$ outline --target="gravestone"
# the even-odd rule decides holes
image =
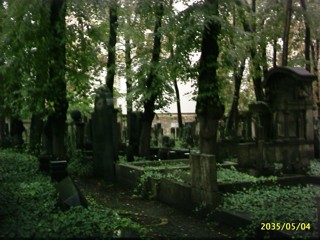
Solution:
[[[132,149],[134,155],[138,155],[139,151],[139,145],[141,132],[142,126],[142,113],[140,112],[131,112],[130,115],[130,120],[128,128],[129,141],[129,145],[133,148]]]
[[[310,159],[314,158],[313,102],[312,95],[312,82],[318,78],[302,68],[292,67],[277,67],[270,70],[266,75],[264,82],[265,93],[266,97],[265,101],[250,105],[250,111],[255,125],[252,136],[256,135],[256,141],[242,144],[239,145],[239,153],[238,158],[240,167],[252,166],[260,170],[273,163],[283,163],[282,171],[288,173],[306,173],[310,165]]]
[[[11,117],[10,122],[10,132],[11,142],[13,146],[22,147],[22,146],[24,142],[23,137],[23,133],[25,130],[25,128],[23,123],[21,120],[14,117]]]
[[[81,149],[81,151],[84,147],[84,129],[85,125],[83,121],[81,112],[78,110],[74,110],[71,112],[71,116],[75,125],[76,129],[75,138],[76,136],[76,145],[77,149]]]
[[[205,206],[211,209],[217,207],[221,200],[221,195],[218,190],[217,177],[216,164],[216,160],[214,155],[204,154],[190,154],[191,181],[191,187],[192,201],[198,204],[205,204]]]
[[[270,129],[270,137],[273,141],[274,145],[274,153],[275,161],[284,163],[284,171],[297,173],[300,172],[306,172],[310,165],[309,160],[314,158],[314,147],[313,142],[314,138],[313,123],[313,110],[312,87],[312,82],[318,78],[304,69],[291,67],[279,67],[270,70],[266,76],[265,82],[266,98],[271,110]]]
[[[94,171],[94,175],[108,181],[115,181],[115,168],[114,164],[115,160],[114,139],[114,110],[112,94],[110,92],[107,88],[103,86],[97,90],[95,100],[94,112],[92,114],[92,131],[93,143],[92,141],[93,149]]]

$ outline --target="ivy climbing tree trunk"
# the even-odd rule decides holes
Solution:
[[[201,49],[198,83],[198,91],[196,111],[200,126],[200,153],[209,154],[215,154],[217,149],[216,146],[217,138],[218,122],[224,114],[224,106],[222,103],[219,92],[219,84],[217,76],[217,65],[218,67],[217,59],[219,54],[218,39],[221,27],[219,23],[215,20],[209,20],[203,30],[202,36]],[[218,17],[218,0],[206,0],[205,5],[212,10],[211,13]]]
[[[52,153],[59,159],[65,159],[66,157],[65,135],[66,131],[66,117],[68,106],[67,93],[65,75],[66,53],[65,45],[66,39],[66,25],[65,21],[66,11],[66,0],[50,0],[51,7],[51,15],[50,19],[51,31],[49,50],[50,55],[49,80],[53,90],[52,97],[54,110],[49,116],[48,122],[50,123],[50,127],[52,131]]]
[[[48,47],[45,43],[44,39],[48,39],[48,21],[47,0],[42,0],[40,8],[39,25],[39,31],[37,31],[37,35],[35,36],[35,40],[37,44],[37,50],[34,54],[36,55],[35,60],[35,69],[36,81],[38,88],[34,88],[34,96],[30,105],[30,111],[32,112],[30,128],[29,140],[29,144],[30,152],[36,155],[39,155],[41,150],[42,135],[44,126],[45,108],[45,102],[47,94],[43,92],[43,87],[49,78],[49,71],[48,73],[49,65],[49,51]]]
[[[113,94],[113,88],[116,69],[116,48],[117,32],[117,28],[118,22],[117,24],[118,19],[117,12],[117,2],[118,1],[114,0],[110,2],[109,11],[109,17],[110,29],[109,34],[108,51],[107,72],[106,80],[106,84],[111,93]]]
[[[164,9],[163,0],[161,0],[156,3],[154,32],[152,57],[150,64],[150,71],[146,80],[146,90],[149,96],[144,103],[144,112],[142,118],[142,126],[139,147],[139,155],[147,157],[149,156],[150,149],[151,127],[152,123],[155,113],[154,114],[155,106],[155,102],[157,98],[159,93],[157,92],[160,90],[155,87],[157,80],[158,82],[157,71],[157,67],[159,63],[160,59],[161,45],[161,34],[160,30],[164,13]]]

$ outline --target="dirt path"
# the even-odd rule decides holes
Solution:
[[[205,220],[197,218],[191,214],[186,213],[155,200],[148,200],[134,197],[132,191],[124,188],[116,184],[108,183],[92,179],[75,179],[75,181],[84,195],[93,197],[98,203],[104,205],[109,208],[116,210],[120,215],[125,216],[146,227],[149,231],[147,237],[155,239],[170,239],[174,238],[179,239],[183,238],[198,239],[221,239],[230,238],[235,235],[235,230],[227,227],[220,226],[216,226],[212,223],[207,223]]]

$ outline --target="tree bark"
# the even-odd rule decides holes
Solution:
[[[219,54],[218,37],[220,33],[221,25],[216,21],[207,21],[202,34],[201,51],[198,82],[198,91],[196,111],[199,122],[200,128],[199,136],[200,134],[200,153],[209,154],[215,154],[217,150],[216,146],[217,138],[218,122],[224,114],[224,107],[221,100],[219,90],[219,85],[216,71],[218,66],[217,59]],[[215,16],[218,16],[218,0],[207,0],[205,3],[206,7],[210,8]]]
[[[256,58],[257,53],[256,46],[254,45],[250,48],[250,52],[253,68],[253,72],[254,72],[253,76],[254,92],[255,90],[256,101],[263,101],[264,99],[264,94],[262,84],[262,76],[261,78],[262,72],[261,67],[259,63]],[[252,37],[256,31],[256,24],[255,19],[252,24],[243,16],[242,22],[244,30],[247,32],[251,33]],[[249,11],[251,10],[251,15],[255,17],[256,9],[256,4],[255,0],[252,1],[251,9],[250,7],[246,1],[238,1],[235,3],[240,4]]]
[[[117,28],[118,22],[117,24],[118,19],[117,12],[117,4],[116,0],[110,3],[109,10],[109,19],[110,27],[109,36],[108,51],[107,72],[106,80],[106,84],[111,93],[112,95],[113,93],[113,88],[116,69],[116,46],[117,32]]]
[[[51,63],[49,69],[50,82],[54,88],[54,111],[49,115],[48,120],[51,124],[52,132],[52,151],[53,155],[59,159],[65,159],[66,157],[65,135],[66,131],[66,117],[68,106],[66,85],[65,76],[66,52],[65,48],[66,34],[66,26],[65,22],[66,10],[66,4],[65,0],[51,0],[51,16],[50,20],[51,28],[51,40],[50,49]]]
[[[132,90],[132,78],[130,73],[132,65],[131,51],[131,47],[130,40],[128,37],[125,41],[125,61],[126,67],[125,65],[126,71],[126,84],[127,92],[126,96],[127,108],[127,135],[128,139],[131,139],[132,130],[131,127],[131,119],[133,108],[133,103],[130,94]],[[130,145],[130,140],[129,143]]]
[[[239,102],[240,90],[243,74],[245,67],[245,60],[242,60],[240,64],[239,68],[234,70],[234,82],[235,82],[234,86],[234,90],[233,99],[229,114],[228,115],[228,119],[227,123],[226,128],[228,134],[234,137],[237,132],[239,119],[239,113],[238,106]]]
[[[274,39],[273,42],[273,67],[276,67],[277,65],[277,39]]]
[[[176,96],[177,105],[177,109],[178,123],[179,129],[182,129],[183,128],[183,124],[181,108],[180,95],[177,79],[175,78],[173,79],[174,83],[174,87]]]
[[[310,72],[311,70],[310,54],[311,38],[311,32],[308,19],[307,16],[307,8],[306,1],[304,0],[300,0],[301,5],[303,9],[304,16],[305,30],[305,51],[304,49],[305,55],[305,62],[306,60],[305,66],[306,70]]]
[[[147,78],[146,83],[147,90],[151,90],[151,96],[145,101],[144,106],[144,112],[142,118],[142,127],[140,139],[139,150],[139,154],[148,158],[150,150],[151,128],[152,123],[155,113],[154,114],[155,106],[155,102],[158,96],[158,90],[153,88],[154,82],[158,81],[157,72],[157,66],[160,60],[161,44],[161,35],[160,30],[162,22],[164,11],[163,0],[162,0],[157,3],[155,14],[156,18],[154,30],[154,36],[152,58],[150,63],[151,67],[149,75]]]
[[[292,11],[292,0],[287,0],[286,5],[285,24],[283,36],[283,43],[282,62],[282,66],[287,66],[288,64],[289,46],[289,37],[291,21]]]

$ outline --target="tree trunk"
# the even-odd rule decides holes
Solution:
[[[283,43],[282,62],[282,66],[286,66],[288,65],[289,45],[289,37],[291,20],[292,12],[292,0],[287,0],[286,7],[285,21],[285,25],[283,37]]]
[[[276,67],[277,65],[277,39],[274,39],[273,42],[273,67]]]
[[[5,141],[6,139],[5,140],[6,136],[5,127],[6,122],[5,124],[5,117],[4,115],[0,115],[0,147],[4,146]]]
[[[239,114],[238,107],[240,92],[241,83],[245,66],[245,60],[242,60],[240,64],[239,69],[235,69],[234,72],[234,81],[235,83],[234,88],[234,92],[232,104],[230,110],[226,127],[227,133],[232,136],[235,137],[237,132],[239,119]]]
[[[180,96],[179,89],[178,85],[177,80],[176,78],[173,79],[174,83],[174,87],[176,96],[177,106],[177,112],[178,120],[178,124],[180,131],[183,127],[183,122],[182,118],[181,107]]]
[[[51,32],[52,36],[50,48],[51,64],[49,70],[50,81],[54,88],[54,111],[49,116],[48,122],[51,122],[52,132],[52,149],[53,155],[59,159],[65,159],[66,157],[65,135],[66,131],[66,117],[68,106],[66,85],[65,76],[65,72],[66,54],[65,50],[66,32],[65,18],[66,14],[66,4],[65,0],[51,0],[51,20],[50,22],[52,31]]]
[[[221,100],[219,92],[219,85],[216,71],[218,65],[217,60],[219,53],[218,40],[218,36],[220,33],[220,24],[215,21],[208,21],[202,33],[201,52],[198,82],[198,91],[196,111],[200,126],[200,153],[209,154],[215,154],[217,149],[216,147],[218,124],[218,122],[224,114],[224,107]],[[205,3],[207,8],[211,8],[214,15],[218,16],[218,0],[207,0]]]
[[[263,101],[264,99],[264,94],[262,84],[262,76],[261,78],[262,72],[261,67],[258,61],[256,56],[257,54],[256,45],[253,44],[251,48],[250,47],[250,52],[253,68],[253,72],[254,72],[253,76],[253,80],[254,88],[256,99],[258,101]],[[256,32],[256,23],[254,20],[252,24],[243,16],[242,22],[244,30],[247,32],[251,33],[253,37]],[[252,3],[251,8],[249,6],[247,2],[245,1],[241,1],[242,6],[246,9],[251,9],[251,14],[251,15],[255,16],[256,8],[256,4],[255,0],[253,0]],[[235,3],[239,4],[239,1]]]
[[[154,117],[155,103],[159,93],[151,88],[154,82],[158,81],[157,72],[157,66],[160,60],[161,46],[161,37],[160,28],[162,23],[162,19],[164,12],[163,0],[159,1],[159,2],[155,12],[156,18],[154,30],[154,34],[153,49],[151,63],[150,62],[151,67],[149,75],[146,81],[146,85],[147,89],[151,91],[151,96],[145,100],[144,107],[144,112],[142,118],[142,127],[140,139],[139,150],[139,154],[142,156],[148,157],[150,151],[151,129],[152,122]]]
[[[117,12],[117,2],[113,0],[110,4],[109,9],[109,17],[110,29],[109,36],[108,51],[107,72],[106,80],[106,84],[111,93],[112,95],[113,93],[113,88],[115,75],[116,65],[116,46],[117,32],[117,28],[118,22],[117,24],[118,19]]]
[[[310,56],[311,37],[311,32],[307,17],[307,8],[306,1],[304,0],[300,0],[301,5],[303,9],[304,14],[305,32],[305,59],[306,63],[305,66],[306,70],[310,72],[311,71]]]
[[[127,38],[125,41],[125,61],[126,67],[126,84],[127,92],[126,96],[127,108],[127,136],[129,140],[132,133],[131,128],[131,117],[133,109],[133,103],[130,94],[132,90],[132,78],[130,73],[132,65],[131,51],[131,47],[130,40]]]

